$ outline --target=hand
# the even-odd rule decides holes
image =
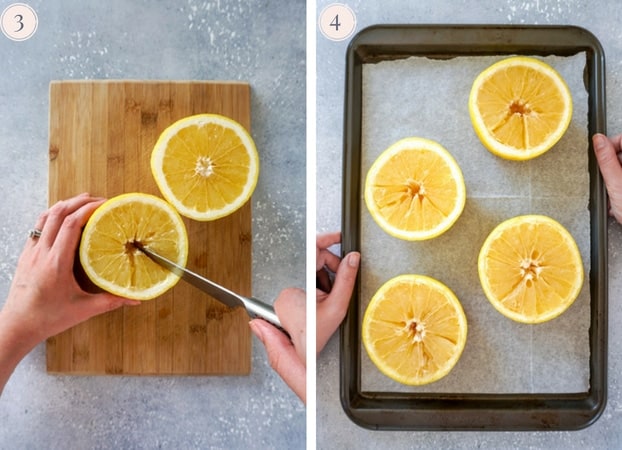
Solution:
[[[609,198],[609,214],[616,218],[618,222],[622,223],[622,166],[621,162],[622,154],[622,134],[609,138],[601,134],[595,134],[592,139],[596,158],[608,192]]]
[[[104,200],[91,197],[87,193],[59,202],[39,217],[35,228],[42,231],[41,236],[29,238],[19,259],[14,277],[4,306],[0,312],[0,391],[18,362],[40,342],[89,318],[125,305],[136,305],[140,302],[118,297],[108,293],[90,294],[81,289],[73,274],[74,259],[81,234],[81,229],[94,211]]]
[[[342,260],[327,249],[341,241],[341,234],[338,232],[318,234],[316,244],[316,277],[318,287],[316,291],[317,306],[316,327],[316,352],[319,354],[345,317],[354,286],[360,261],[360,254],[356,252],[350,252]],[[336,273],[334,283],[331,287],[330,272]]]
[[[281,331],[263,319],[254,319],[250,321],[251,330],[264,345],[266,349],[268,360],[271,366],[302,401],[306,403],[306,294],[303,289],[289,288],[281,291],[274,304],[275,311],[284,329],[289,333],[291,340]]]

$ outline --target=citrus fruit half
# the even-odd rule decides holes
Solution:
[[[365,312],[362,325],[362,341],[370,358],[382,373],[400,383],[411,385],[422,385],[436,381],[448,374],[460,358],[466,342],[467,330],[467,320],[459,301],[450,289],[437,280],[421,275],[401,275],[390,280],[383,285],[372,298]]]
[[[417,137],[412,137],[398,141],[383,152],[373,164],[367,174],[364,192],[365,203],[372,217],[383,230],[394,237],[406,240],[424,240],[438,236],[451,227],[462,213],[466,199],[466,189],[462,173],[456,161],[447,150],[435,141]]]
[[[560,139],[567,129],[571,121],[573,108],[570,90],[561,75],[549,65],[533,57],[516,56],[502,60],[492,65],[479,74],[473,83],[469,99],[469,112],[474,129],[484,146],[493,153],[504,158],[514,160],[526,160],[541,155],[552,147]]]
[[[512,218],[498,225],[489,235],[482,246],[478,260],[479,277],[486,296],[495,308],[502,314],[516,321],[526,323],[541,323],[559,316],[574,302],[582,287],[584,275],[581,255],[575,241],[569,232],[558,222],[548,217],[539,215],[527,215]]]
[[[156,182],[163,196],[183,215],[199,221],[215,220],[233,213],[248,201],[254,190],[258,179],[259,169],[259,159],[253,139],[241,124],[227,117],[215,114],[200,114],[180,119],[163,131],[153,149],[151,159],[151,169]]]
[[[182,266],[186,265],[188,250],[187,233],[182,219],[172,206],[162,199],[151,195],[139,193],[130,193],[111,198],[102,204],[91,216],[84,229],[79,249],[80,260],[85,273],[94,284],[104,290],[120,296],[141,300],[149,300],[162,294],[175,285],[179,279],[176,275],[161,267],[133,245],[139,243]]]

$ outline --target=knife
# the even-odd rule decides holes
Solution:
[[[134,241],[134,246],[156,263],[175,274],[185,281],[206,293],[222,303],[232,308],[242,306],[244,307],[251,319],[258,318],[265,320],[275,326],[289,337],[287,332],[282,326],[273,306],[251,297],[246,297],[235,293],[204,277],[201,276],[183,267]]]

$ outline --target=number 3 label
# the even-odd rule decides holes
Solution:
[[[28,5],[21,3],[14,3],[5,8],[0,19],[0,27],[5,36],[10,39],[16,41],[22,41],[28,39],[34,35],[38,25],[38,19],[34,10]]]
[[[346,5],[335,3],[324,8],[321,13],[319,19],[319,26],[320,30],[325,37],[331,40],[338,41],[344,40],[351,36],[356,27],[356,18],[353,11]]]

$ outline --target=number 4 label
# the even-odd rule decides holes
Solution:
[[[320,30],[325,37],[331,40],[338,41],[344,40],[351,36],[356,27],[356,18],[353,11],[346,5],[337,3],[333,3],[324,8],[320,14],[319,21],[319,26]]]
[[[341,24],[340,24],[339,20],[339,16],[338,13],[330,23],[330,26],[332,26],[335,28],[335,32],[339,33],[339,28]]]

